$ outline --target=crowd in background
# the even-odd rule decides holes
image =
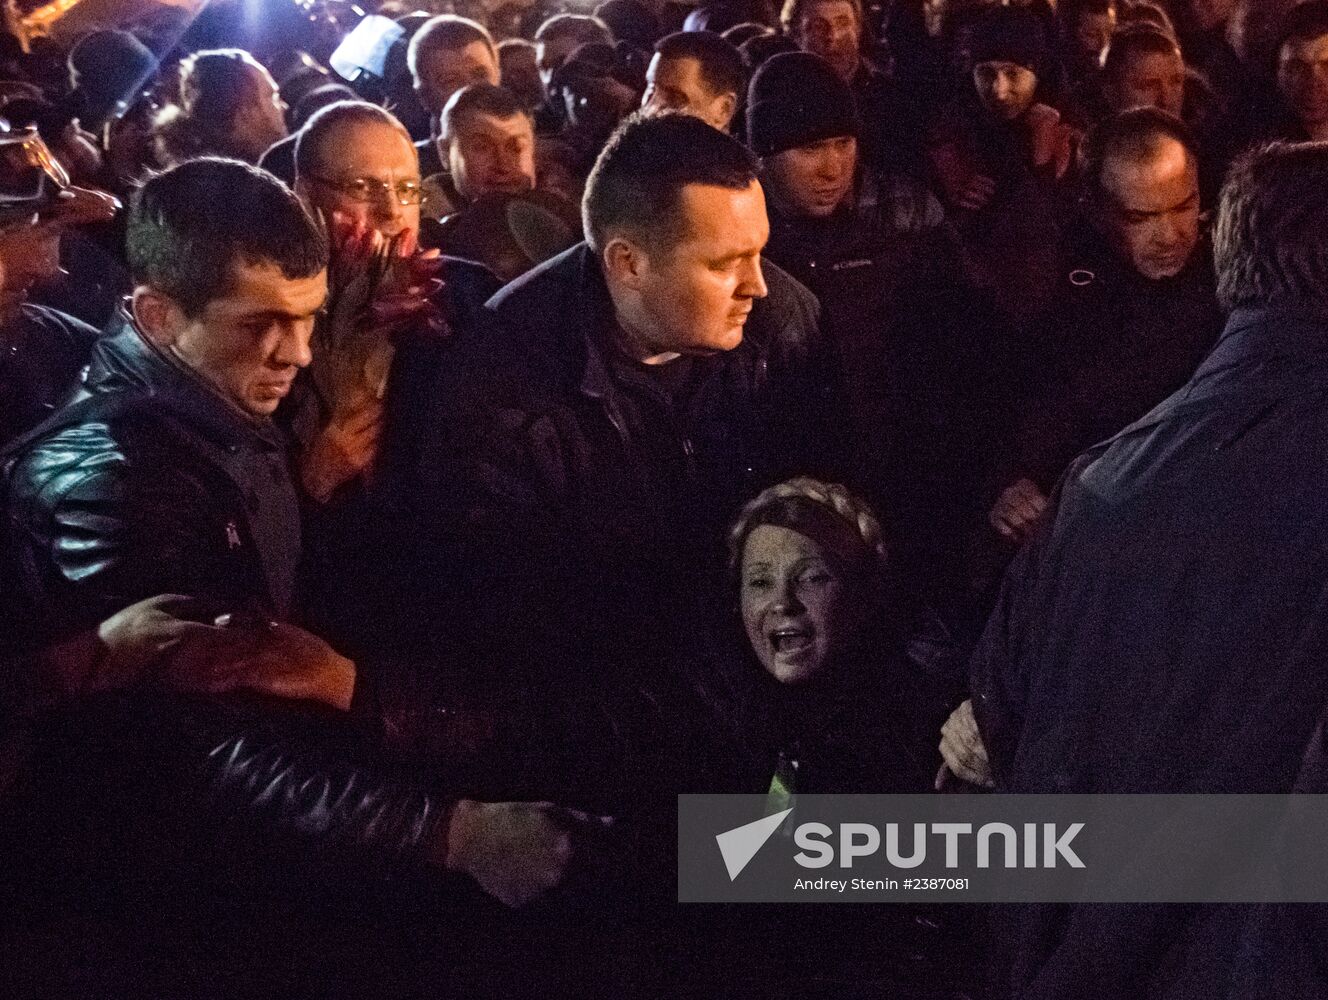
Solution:
[[[677,794],[1095,792],[1320,791],[1324,569],[1322,388],[1328,349],[1328,4],[1320,0],[786,0],[618,0],[581,4],[215,2],[78,33],[0,34],[0,843],[0,995],[19,997],[471,996],[1045,998],[1312,996],[1325,980],[1318,910],[926,906],[725,908],[676,905]]]

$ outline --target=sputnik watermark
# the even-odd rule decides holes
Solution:
[[[1328,796],[1148,795],[1090,796],[826,796],[802,795],[771,804],[770,796],[681,796],[679,814],[679,899],[683,901],[908,901],[925,892],[934,901],[1001,902],[1328,902],[1328,863],[1321,857],[1322,830],[1328,828]]]

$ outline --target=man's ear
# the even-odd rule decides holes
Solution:
[[[624,237],[619,236],[611,239],[605,248],[603,254],[603,264],[606,278],[610,284],[628,288],[634,290],[640,290],[648,264],[645,254],[640,247]]]
[[[174,344],[188,323],[181,307],[171,298],[147,286],[138,286],[134,291],[131,303],[133,318],[138,329],[156,346],[166,348]]]
[[[718,117],[722,123],[721,131],[728,132],[731,128],[737,107],[737,95],[733,93],[726,93],[717,99],[716,109]]]

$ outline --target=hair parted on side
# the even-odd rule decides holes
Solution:
[[[171,297],[189,317],[197,316],[207,304],[227,292],[235,263],[276,265],[287,279],[312,277],[327,268],[329,253],[327,235],[291,190],[268,172],[236,160],[206,157],[188,161],[149,178],[133,197],[127,221],[126,248],[133,281]]]
[[[1226,310],[1246,306],[1288,305],[1328,310],[1328,226],[1328,142],[1294,143],[1277,142],[1246,153],[1232,165],[1223,188],[1213,238],[1219,300]]]
[[[730,530],[728,542],[730,572],[736,573],[740,568],[747,539],[758,526],[771,525],[796,529],[812,507],[833,516],[855,540],[861,562],[873,574],[884,574],[888,568],[888,547],[877,516],[868,504],[841,485],[827,483],[808,477],[795,477],[765,490],[743,507]]]
[[[1115,157],[1140,160],[1150,157],[1167,141],[1175,141],[1185,148],[1192,161],[1197,161],[1196,144],[1191,131],[1181,120],[1168,112],[1153,106],[1132,109],[1109,116],[1092,127],[1081,141],[1077,156],[1077,168],[1084,194],[1092,196],[1102,191],[1103,174],[1108,160]]]
[[[599,156],[587,180],[583,204],[583,222],[589,244],[596,253],[602,253],[613,234],[625,234],[638,243],[659,250],[671,249],[682,237],[678,208],[682,189],[691,183],[745,191],[757,178],[757,163],[753,154],[738,141],[691,115],[667,112],[645,115],[639,112],[627,118],[614,133]]]
[[[491,35],[483,25],[471,19],[446,13],[430,19],[411,38],[407,50],[407,66],[412,77],[417,82],[420,78],[420,64],[435,51],[460,49],[476,42],[486,45],[496,60],[497,51]]]
[[[315,112],[298,134],[295,151],[296,177],[313,177],[326,169],[322,153],[328,142],[342,129],[352,125],[376,124],[395,130],[414,148],[409,132],[397,118],[379,105],[357,100],[353,101],[339,101]]]

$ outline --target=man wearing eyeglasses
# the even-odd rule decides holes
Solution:
[[[69,225],[110,220],[116,208],[114,198],[70,185],[69,178],[32,129],[12,133],[0,122],[0,227],[0,448],[41,421],[63,400],[87,360],[98,331],[63,312],[26,302],[31,289],[54,280],[60,273],[60,238]]]
[[[452,345],[471,336],[484,302],[498,289],[498,281],[484,266],[453,258],[438,258],[434,251],[434,268],[441,266],[441,290],[427,279],[407,291],[405,321],[399,311],[369,335],[382,337],[387,355],[381,392],[364,394],[324,414],[318,433],[306,437],[298,462],[305,493],[313,500],[305,527],[313,561],[323,567],[315,600],[328,617],[331,634],[352,649],[386,648],[419,630],[396,628],[408,603],[410,539],[405,538],[401,509],[419,489],[419,455],[447,375]],[[404,126],[381,106],[345,101],[316,113],[302,132],[296,149],[297,193],[337,229],[400,251],[417,243],[421,212],[420,173],[416,151]],[[425,299],[446,322],[445,336],[426,324]]]

